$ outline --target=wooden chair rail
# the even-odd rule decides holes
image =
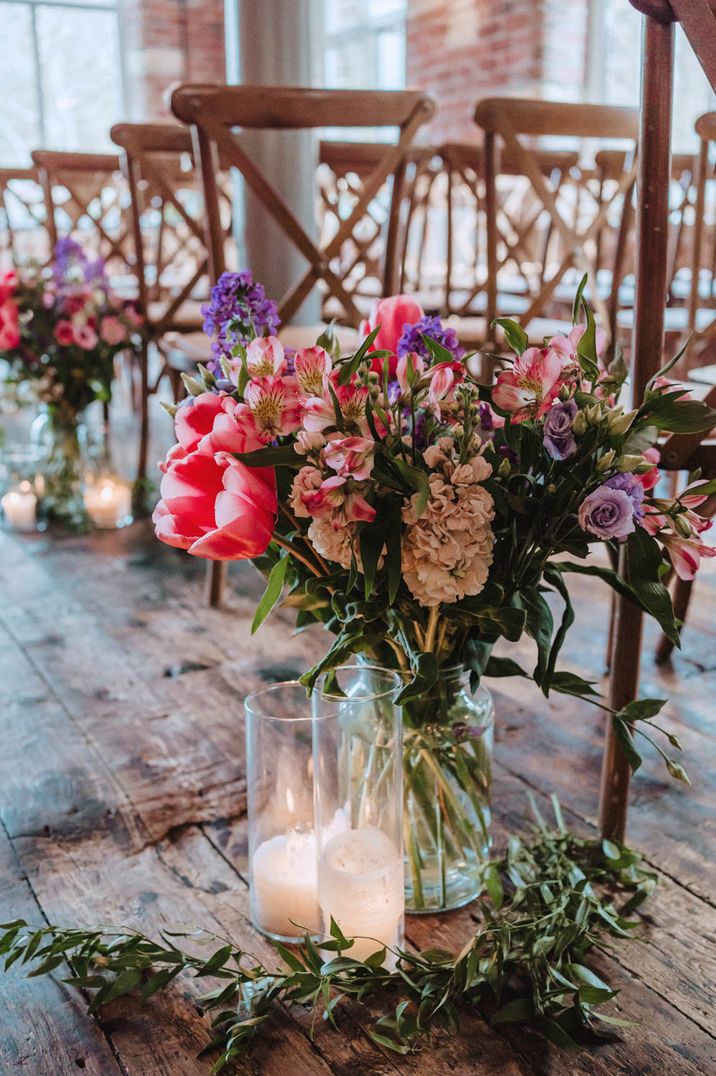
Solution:
[[[546,136],[592,138],[614,140],[637,140],[639,110],[615,106],[607,106],[592,104],[577,104],[516,98],[483,98],[475,107],[474,120],[485,132],[500,134],[508,124],[515,133],[533,136]]]

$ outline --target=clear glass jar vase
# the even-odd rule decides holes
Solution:
[[[406,858],[406,910],[414,914],[431,913],[458,908],[477,898],[482,890],[481,873],[490,851],[491,795],[494,710],[491,693],[481,685],[474,694],[470,687],[469,672],[458,666],[444,669],[433,690],[403,707],[404,813],[404,835]]]
[[[87,430],[82,414],[56,404],[49,404],[38,416],[33,424],[32,439],[42,452],[44,462],[42,471],[43,487],[41,504],[43,517],[50,522],[59,522],[74,529],[81,530],[88,526],[88,517],[83,496],[84,477],[87,455]]]

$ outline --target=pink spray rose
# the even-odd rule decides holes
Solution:
[[[112,315],[103,317],[100,323],[100,336],[103,342],[110,346],[116,346],[124,342],[127,337],[126,329],[118,317]]]
[[[98,337],[96,331],[89,324],[80,324],[73,327],[74,342],[81,348],[88,351],[94,349],[98,342]]]

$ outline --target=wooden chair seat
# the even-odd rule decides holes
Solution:
[[[664,310],[664,329],[665,333],[684,334],[689,328],[689,313],[687,307],[669,307]],[[716,320],[716,309],[700,308],[696,311],[695,320],[696,332],[702,332]],[[624,309],[617,312],[617,326],[622,329],[632,329],[634,322],[634,309]]]
[[[700,386],[716,386],[716,365],[712,365],[702,366],[689,371],[688,378],[688,382]]]
[[[200,331],[203,325],[204,317],[201,312],[201,308],[207,300],[198,300],[186,299],[178,309],[165,320],[167,305],[166,301],[149,302],[147,309],[147,322],[150,327],[156,324],[162,324],[166,331],[189,332]]]
[[[480,347],[487,343],[489,338],[493,338],[498,345],[504,343],[504,334],[502,329],[498,326],[494,332],[488,334],[488,323],[485,317],[466,317],[452,316],[446,319],[445,323],[456,330],[459,341],[466,347]],[[550,337],[556,335],[566,335],[571,329],[571,322],[557,319],[541,318],[534,318],[524,327],[528,334],[530,346],[541,346],[545,337]]]

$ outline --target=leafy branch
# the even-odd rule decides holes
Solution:
[[[459,954],[433,949],[420,952],[397,951],[397,968],[393,973],[382,967],[385,949],[363,962],[351,959],[352,940],[345,938],[336,924],[331,923],[331,937],[318,948],[308,936],[295,951],[274,943],[285,968],[271,970],[228,940],[204,931],[185,932],[163,931],[159,942],[131,930],[82,930],[48,926],[34,930],[22,919],[0,925],[0,951],[7,969],[17,962],[34,966],[29,976],[41,976],[69,963],[72,973],[62,980],[92,995],[88,1010],[93,1013],[120,996],[135,993],[142,1002],[168,986],[181,973],[222,980],[218,987],[200,999],[201,1008],[212,1016],[212,1039],[203,1052],[220,1051],[211,1072],[217,1072],[245,1054],[254,1038],[281,1004],[305,1004],[335,1027],[342,999],[376,997],[387,1004],[390,1013],[378,1019],[368,1033],[376,1043],[404,1055],[413,1050],[436,1029],[456,1029],[463,1010],[476,1006],[496,1024],[528,1021],[558,1046],[574,1046],[579,1039],[606,1026],[626,1027],[629,1023],[600,1010],[617,993],[584,962],[592,949],[631,935],[639,921],[628,917],[653,891],[656,877],[642,867],[639,855],[620,845],[580,838],[566,829],[558,802],[552,798],[556,824],[548,827],[532,800],[536,823],[530,839],[510,837],[505,854],[488,862],[484,874],[485,895],[479,905],[482,922]],[[175,939],[219,945],[208,958],[196,956],[179,947]]]

